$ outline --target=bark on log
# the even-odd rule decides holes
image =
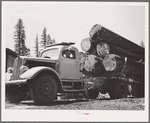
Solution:
[[[145,49],[140,46],[117,34],[100,25],[96,24],[97,25],[94,25],[91,29],[89,33],[91,39],[95,41],[96,44],[97,42],[97,44],[103,41],[105,41],[110,45],[112,45],[117,47],[122,50],[119,50],[119,54],[123,54],[127,57],[131,57],[130,58],[133,56],[135,56],[131,59],[135,60],[139,60],[143,59],[144,61],[144,55]],[[127,52],[125,51],[129,51],[130,53],[125,53]],[[132,53],[134,55],[131,55],[129,54]],[[115,54],[117,53],[116,51]]]
[[[123,57],[128,57],[129,59],[138,60],[136,61],[143,59],[144,61],[144,56],[141,54],[133,53],[132,51],[125,49],[119,47],[115,45],[110,45],[110,52],[111,54],[115,54]]]

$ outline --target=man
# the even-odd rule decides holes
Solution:
[[[5,77],[5,80],[6,82],[10,80],[11,78],[11,76],[13,72],[13,68],[11,67],[10,66],[7,70]]]

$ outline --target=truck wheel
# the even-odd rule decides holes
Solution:
[[[114,94],[115,98],[126,98],[128,94],[128,88],[126,87],[128,87],[126,82],[124,81],[116,81],[114,87]]]
[[[114,81],[111,81],[109,85],[109,88],[108,93],[111,99],[115,99],[114,91],[114,87],[115,83]]]
[[[96,89],[88,89],[85,93],[85,97],[88,99],[96,99],[98,97],[99,93]]]
[[[49,104],[53,102],[54,100],[55,98],[56,100],[58,88],[56,79],[50,74],[46,73],[43,73],[41,74],[30,83],[29,88],[29,93],[32,100],[33,100],[35,104]]]
[[[6,100],[10,102],[11,103],[19,103],[26,98],[26,94],[27,96],[26,92],[24,92],[20,90],[17,88],[10,86],[6,86]]]
[[[143,86],[140,84],[135,84],[134,87],[134,92],[135,96],[139,98],[140,97],[144,97],[144,86]]]

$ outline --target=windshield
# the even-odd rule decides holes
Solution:
[[[58,48],[54,48],[52,49],[51,49],[44,51],[41,55],[42,58],[47,58],[54,59],[58,59],[59,51],[59,49]]]

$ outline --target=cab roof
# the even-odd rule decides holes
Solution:
[[[68,46],[76,44],[73,42],[60,42],[62,43],[57,43],[45,46],[47,47],[45,48],[49,47],[61,45],[64,46]]]
[[[41,51],[40,54],[43,52],[44,52],[49,49],[56,48],[60,49],[59,50],[63,48],[63,47],[67,47],[66,48],[70,46],[76,44],[73,42],[60,42],[62,43],[57,43],[46,46],[46,48]],[[73,47],[73,48],[77,50],[77,48]]]

